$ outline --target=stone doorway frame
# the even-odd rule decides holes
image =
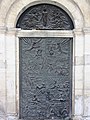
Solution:
[[[5,50],[6,48],[5,57],[7,62],[6,65],[5,79],[6,91],[6,111],[7,111],[6,113],[8,117],[15,117],[16,115],[16,119],[18,117],[18,113],[19,97],[19,73],[18,75],[19,71],[19,57],[18,59],[19,54],[19,50],[18,45],[19,41],[18,37],[32,37],[32,34],[34,37],[38,37],[38,35],[45,37],[49,35],[49,36],[60,37],[73,37],[73,81],[72,98],[72,110],[73,116],[79,116],[83,114],[84,112],[83,106],[81,110],[81,105],[82,105],[84,101],[83,99],[83,95],[84,81],[83,83],[84,76],[82,74],[82,70],[84,74],[84,69],[83,60],[84,60],[83,56],[84,46],[83,47],[84,39],[83,32],[82,28],[84,27],[84,19],[81,11],[78,6],[74,2],[70,1],[66,0],[63,2],[63,0],[48,1],[48,0],[39,1],[31,0],[31,2],[30,2],[27,0],[24,3],[24,0],[17,0],[10,8],[6,16],[5,23],[5,28],[2,28],[2,34],[5,36],[1,36],[5,39]],[[25,31],[27,30],[16,29],[15,27],[17,20],[24,10],[32,5],[34,5],[38,3],[48,3],[56,5],[60,7],[67,12],[74,22],[75,30],[71,31],[57,31],[59,32],[53,31],[42,31],[42,33],[41,32],[40,30],[36,31],[37,30]],[[78,72],[78,68],[80,71],[80,77],[82,77],[83,76],[82,81],[79,81]],[[79,114],[77,111],[78,107],[78,102],[80,102],[80,110]],[[79,86],[75,84],[81,84],[81,88],[78,88]],[[82,45],[83,46],[78,46],[78,42]],[[79,17],[77,19],[77,13]],[[15,12],[16,10],[17,8],[17,12]],[[9,45],[12,44],[12,46]],[[11,107],[11,108],[9,107],[10,105]],[[37,34],[40,33],[41,33],[41,34]],[[11,90],[12,88],[12,92]],[[13,56],[10,56],[11,55]]]

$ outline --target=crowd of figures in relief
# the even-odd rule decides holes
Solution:
[[[69,120],[71,112],[71,63],[71,53],[72,49],[71,46],[72,42],[72,38],[20,38],[20,92],[20,117],[24,120],[43,120],[52,119],[65,120],[66,117]]]

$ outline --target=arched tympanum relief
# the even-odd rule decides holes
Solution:
[[[16,27],[19,28],[26,30],[35,29],[51,29],[55,30],[53,29],[64,30],[72,30],[74,27],[73,23],[71,19],[67,13],[65,11],[58,7],[50,4],[38,4],[40,5],[36,5],[29,8],[21,15],[17,23]]]
[[[20,119],[25,120],[53,120],[51,119],[58,120],[69,120],[71,119],[72,109],[72,65],[73,43],[73,38],[67,37],[69,38],[61,37],[36,37],[32,36],[34,37],[20,37],[19,40],[19,50],[20,48],[19,56],[20,54],[19,59],[20,63],[19,64],[20,92],[19,111],[19,115]],[[56,30],[72,30],[74,27],[72,20],[66,12],[60,8],[56,6],[48,4],[38,4],[27,9],[19,18],[17,24],[17,28],[20,28],[24,30],[38,29],[43,30]]]

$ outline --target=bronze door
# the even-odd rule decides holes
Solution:
[[[20,98],[19,115],[20,119],[25,120],[46,120],[50,119],[65,120],[65,119],[70,120],[71,116],[72,106],[72,66],[73,46],[73,39],[71,38],[65,38],[48,37],[50,38],[44,37],[46,38],[40,37],[20,37],[19,39],[20,57],[19,55],[20,62],[19,66],[20,76]]]

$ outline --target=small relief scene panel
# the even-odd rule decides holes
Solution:
[[[23,38],[19,38],[20,58],[20,66],[19,64],[20,72],[20,99],[19,104],[20,102],[19,111],[19,115],[22,120],[47,120],[51,119],[64,120],[66,119],[69,120],[71,116],[71,112],[72,104],[71,105],[72,99],[72,49],[72,45],[73,39],[71,38],[38,38],[40,37],[34,38],[28,38],[21,37]]]
[[[22,13],[17,22],[17,23],[16,27],[19,28],[26,30],[37,29],[37,30],[40,29],[48,30],[50,29],[55,30],[53,29],[62,30],[70,30],[74,29],[74,27],[73,22],[69,16],[65,11],[58,7],[54,5],[48,4],[40,4],[32,6],[31,7],[26,10],[26,11]]]

